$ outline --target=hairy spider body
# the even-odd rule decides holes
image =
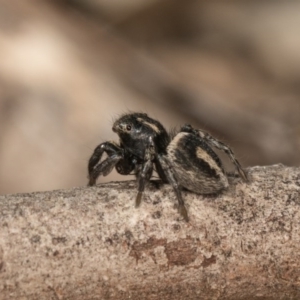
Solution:
[[[176,172],[179,184],[187,189],[200,194],[211,194],[228,187],[228,180],[219,158],[213,150],[202,140],[192,133],[179,132],[167,147],[168,158],[172,163],[173,167]]]
[[[181,187],[200,194],[209,194],[219,192],[225,189],[229,186],[228,179],[218,155],[213,151],[211,147],[217,148],[225,152],[230,158],[236,167],[243,180],[247,181],[246,174],[239,164],[230,148],[207,133],[201,130],[195,129],[190,125],[185,125],[176,134],[168,134],[162,124],[143,113],[130,113],[122,116],[114,122],[112,130],[118,134],[120,140],[119,144],[112,142],[105,142],[97,146],[88,163],[89,181],[89,185],[94,185],[97,179],[100,175],[107,176],[115,167],[117,172],[123,175],[134,174],[137,178],[138,191],[136,199],[136,208],[140,205],[143,193],[146,185],[155,170],[163,182],[171,183],[179,204],[179,211],[186,221],[188,221],[188,216],[181,193]],[[101,162],[102,154],[107,153],[107,158]]]

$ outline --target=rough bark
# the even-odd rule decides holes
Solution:
[[[201,299],[300,299],[300,195],[300,169],[278,165],[266,167],[254,167],[249,170],[250,183],[246,184],[234,178],[229,190],[221,194],[207,197],[183,191],[191,222],[185,223],[178,214],[174,205],[176,200],[170,185],[149,184],[141,208],[135,209],[133,205],[136,193],[135,182],[114,182],[93,187],[82,187],[66,190],[0,196],[0,299]]]

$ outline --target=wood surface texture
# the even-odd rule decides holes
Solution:
[[[148,186],[140,208],[135,209],[136,183],[132,181],[101,184],[94,187],[78,187],[73,189],[0,196],[0,300],[17,299],[217,299],[300,299],[300,168],[275,165],[271,166],[248,168],[250,183],[246,184],[237,178],[233,178],[229,189],[219,195],[203,196],[183,191],[190,219],[189,223],[184,222],[176,210],[176,199],[170,186],[151,182]]]

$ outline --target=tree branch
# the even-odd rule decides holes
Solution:
[[[170,185],[149,184],[140,209],[133,208],[136,191],[135,182],[114,182],[93,187],[83,187],[66,190],[0,196],[0,299],[181,299],[300,299],[300,195],[300,169],[278,165],[266,167],[256,167],[249,169],[250,184],[246,184],[234,178],[229,190],[219,195],[207,197],[183,191],[190,218],[189,224],[183,221],[174,207],[176,200]]]

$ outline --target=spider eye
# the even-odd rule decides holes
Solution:
[[[127,131],[130,131],[132,127],[131,125],[127,125],[126,127]]]

